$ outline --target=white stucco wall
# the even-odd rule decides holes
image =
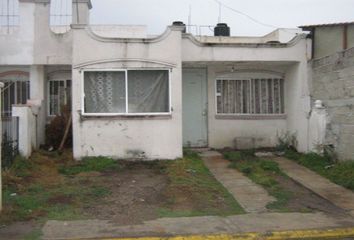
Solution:
[[[57,34],[53,32],[50,28],[49,22],[50,14],[50,3],[36,3],[35,13],[36,17],[36,21],[34,23],[34,29],[35,33],[33,41],[34,47],[33,60],[34,64],[44,64],[48,65],[63,64],[71,64],[72,60],[72,35],[71,31],[63,34]]]
[[[95,37],[84,29],[75,29],[73,47],[74,52],[73,59],[74,63],[73,70],[73,124],[74,146],[74,157],[78,159],[87,156],[97,156],[102,155],[117,158],[170,159],[174,159],[182,156],[182,144],[181,81],[181,29],[170,28],[160,39],[152,40],[128,41]],[[171,116],[158,116],[150,118],[140,117],[87,117],[83,118],[80,114],[82,97],[81,93],[82,85],[81,78],[82,70],[95,68],[100,69],[145,68],[171,68],[171,106],[173,110]]]
[[[208,70],[208,135],[209,147],[219,148],[226,147],[234,147],[234,138],[245,138],[245,142],[250,141],[246,138],[254,138],[254,147],[271,147],[276,145],[278,136],[287,132],[296,134],[298,142],[298,150],[304,152],[308,151],[308,114],[310,110],[310,100],[308,86],[307,67],[307,41],[301,36],[299,36],[288,44],[267,45],[261,44],[227,44],[221,45],[211,44],[203,45],[187,36],[183,39],[182,50],[182,59],[184,63],[192,65],[197,63],[207,66]],[[277,119],[220,119],[216,118],[215,96],[215,79],[219,73],[229,72],[233,68],[235,71],[240,70],[247,70],[251,73],[256,70],[267,70],[279,72],[284,74],[285,84],[285,111],[286,117]]]
[[[147,36],[147,26],[143,25],[90,25],[89,27],[91,28],[93,32],[100,36],[104,37],[113,38],[146,38]]]
[[[308,143],[309,131],[308,123],[309,125],[309,116],[311,108],[311,102],[309,94],[307,73],[306,66],[306,62],[301,62],[296,64],[289,69],[286,74],[286,79],[293,79],[293,81],[289,81],[286,90],[286,99],[285,104],[287,111],[287,131],[291,134],[295,135],[297,139],[298,144],[297,149],[302,152],[307,152],[309,149]]]
[[[63,34],[55,34],[50,29],[49,23],[50,5],[49,0],[44,0],[40,1],[20,1],[19,6],[19,25],[13,33],[9,34],[0,34],[0,65],[27,65],[36,64],[40,65],[49,64],[71,64],[72,48],[72,37],[70,32]]]
[[[0,65],[20,65],[31,64],[33,61],[33,57],[34,49],[33,51],[34,31],[34,24],[33,26],[35,15],[35,4],[28,2],[21,2],[19,5],[19,9],[20,19],[18,28],[13,33],[9,34],[0,34]]]

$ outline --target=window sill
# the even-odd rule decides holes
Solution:
[[[147,120],[145,119],[157,120],[172,119],[172,114],[164,114],[144,115],[86,115],[80,114],[80,119],[83,120],[101,120],[99,119],[106,120],[125,120],[129,119],[134,120]]]
[[[234,114],[236,115],[230,114],[216,114],[215,117],[217,119],[229,119],[248,120],[271,120],[282,119],[286,119],[288,115],[284,114]]]

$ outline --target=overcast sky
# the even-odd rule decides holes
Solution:
[[[93,8],[91,11],[91,24],[120,24],[147,25],[149,34],[158,34],[163,32],[168,24],[169,26],[173,21],[180,20],[188,24],[189,6],[191,7],[191,23],[194,25],[214,25],[218,22],[219,10],[219,4],[214,0],[92,0]],[[354,0],[219,0],[224,4],[234,9],[242,12],[250,16],[263,23],[279,27],[292,28],[301,25],[350,21],[354,21]],[[275,28],[263,26],[252,21],[248,18],[226,8],[222,7],[221,22],[225,22],[230,25],[232,35],[245,35],[252,36],[263,35],[273,30]],[[211,33],[208,28],[202,28],[203,33]]]

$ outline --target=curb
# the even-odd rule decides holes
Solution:
[[[122,238],[98,238],[96,239],[109,240],[280,240],[289,239],[287,240],[296,239],[327,239],[336,238],[353,237],[354,240],[354,228],[338,228],[336,229],[314,230],[306,230],[284,231],[277,231],[265,233],[255,233],[233,234],[205,235],[176,236],[166,237],[150,237]]]

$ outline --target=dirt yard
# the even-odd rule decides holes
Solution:
[[[152,168],[148,169],[145,165],[139,164],[128,164],[130,166],[123,171],[117,172],[106,172],[101,175],[86,181],[94,181],[98,179],[100,182],[104,182],[104,186],[112,193],[104,197],[101,204],[91,205],[84,209],[86,213],[93,218],[106,220],[108,219],[120,225],[141,223],[143,220],[155,219],[159,217],[159,208],[165,204],[166,200],[164,196],[164,192],[168,185],[168,177],[157,169]]]
[[[164,217],[196,216],[209,215],[231,215],[245,213],[236,201],[220,183],[216,181],[197,154],[188,151],[183,159],[172,161],[137,162],[125,161],[116,161],[112,159],[100,157],[86,159],[80,162],[74,162],[69,151],[61,155],[55,153],[37,152],[28,160],[18,158],[12,168],[5,171],[4,178],[4,210],[0,217],[0,235],[7,236],[10,240],[11,232],[15,235],[18,228],[26,232],[39,226],[47,220],[103,219],[111,221],[118,225],[138,224],[144,221]]]

